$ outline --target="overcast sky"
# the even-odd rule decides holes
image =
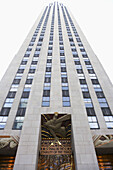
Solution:
[[[113,45],[113,0],[66,0],[68,1],[64,0],[62,1],[58,1],[64,3],[71,11],[86,37],[91,46],[95,53],[98,57],[107,73],[113,84],[113,51],[112,53]],[[49,3],[54,1],[44,0],[8,0],[1,0],[0,3],[0,79],[1,79],[5,72],[12,59],[19,49],[27,35],[34,23],[44,6],[48,5]]]

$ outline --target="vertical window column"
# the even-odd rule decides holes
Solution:
[[[42,107],[49,107],[50,105],[50,95],[51,83],[51,79],[52,63],[52,58],[53,44],[54,28],[54,18],[55,10],[55,6],[53,6],[53,12],[52,16],[51,27],[49,41],[47,56],[47,60],[45,73],[45,77],[43,90],[42,103]]]
[[[66,66],[65,55],[63,41],[62,31],[61,27],[61,23],[59,9],[58,3],[57,5],[58,18],[58,22],[59,38],[59,45],[60,55],[60,59],[61,75],[62,91],[62,95],[63,107],[69,107],[71,106],[70,102],[69,89],[68,80]]]

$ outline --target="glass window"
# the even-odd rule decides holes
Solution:
[[[26,84],[32,84],[33,79],[27,79],[26,82]]]
[[[46,97],[50,97],[50,90],[44,90],[43,92],[43,96]]]
[[[63,101],[63,107],[70,107],[71,106],[69,101],[67,102]]]
[[[14,98],[16,94],[16,92],[12,92],[10,91],[7,96],[7,98]]]
[[[23,73],[24,71],[24,69],[18,69],[17,73]]]
[[[5,108],[3,107],[0,113],[0,116],[8,116],[11,108],[9,107],[10,108]]]
[[[16,117],[13,127],[13,129],[16,129],[21,130],[22,128],[23,123],[24,119],[24,117],[19,117],[21,116],[17,117]]]
[[[29,73],[35,73],[35,69],[29,69]]]
[[[22,94],[22,98],[29,98],[29,96],[30,92],[23,92]]]
[[[21,79],[14,79],[13,82],[13,84],[19,84]]]
[[[83,93],[83,97],[86,98],[90,98],[90,96],[89,92],[81,92]]]
[[[25,114],[26,108],[18,108],[17,112],[17,116],[24,116]]]
[[[51,102],[48,102],[42,101],[42,107],[49,107],[50,103]]]
[[[112,115],[111,111],[109,107],[105,107],[107,108],[101,108],[104,116],[108,116]]]

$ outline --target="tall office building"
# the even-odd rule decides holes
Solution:
[[[0,169],[29,170],[70,170],[84,170],[113,169],[113,87],[110,81],[98,59],[92,50],[81,30],[68,9],[63,4],[55,3],[51,3],[42,11],[24,42],[19,51],[14,58],[6,72],[0,84]]]

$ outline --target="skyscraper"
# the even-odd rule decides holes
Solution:
[[[62,170],[64,169],[93,170],[104,168],[113,168],[113,150],[112,152],[113,140],[113,87],[110,81],[98,59],[92,50],[81,30],[73,17],[66,7],[62,4],[56,3],[51,3],[44,9],[38,18],[17,54],[14,58],[4,76],[0,85],[0,139],[0,168],[3,169],[25,170],[46,169]]]

